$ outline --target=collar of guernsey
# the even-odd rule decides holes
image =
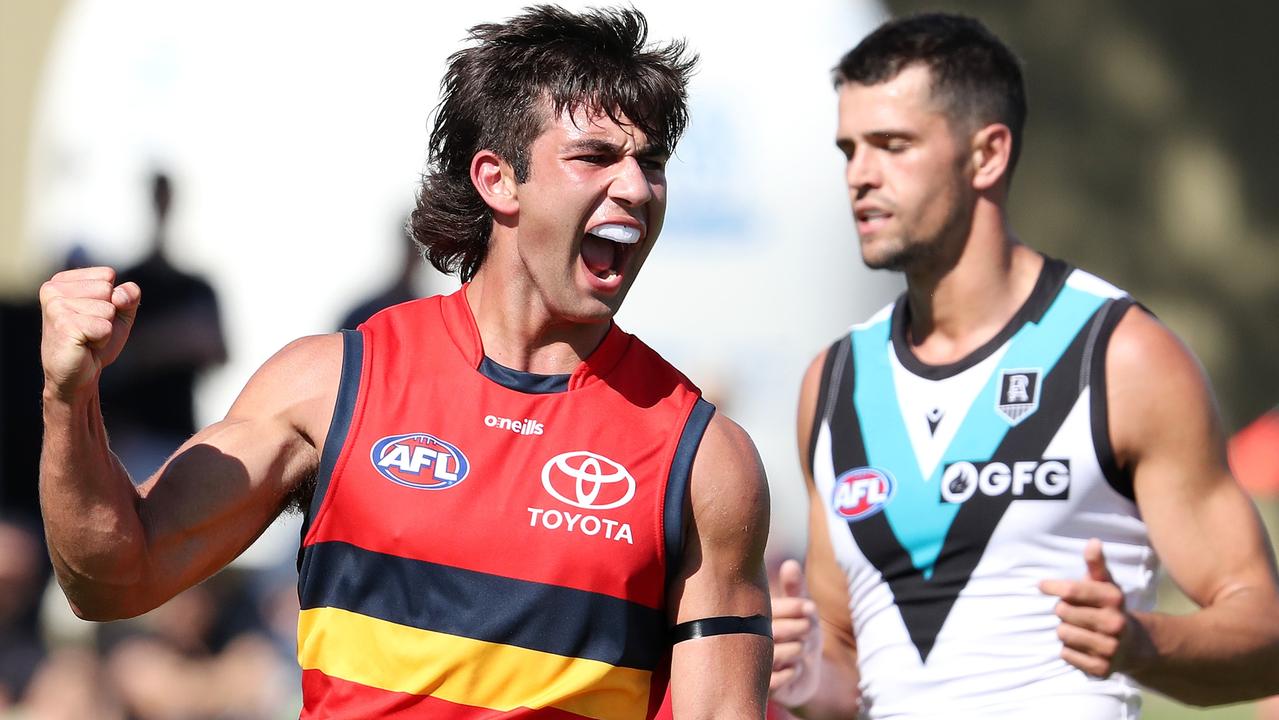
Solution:
[[[482,340],[466,292],[471,283],[466,283],[457,291],[443,298],[441,305],[444,326],[448,335],[470,367],[479,367],[484,355]],[[610,320],[608,330],[603,340],[578,366],[570,375],[566,390],[571,391],[599,381],[611,372],[622,359],[632,338]]]

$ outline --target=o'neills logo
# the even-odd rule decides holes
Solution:
[[[521,420],[515,420],[488,414],[484,419],[484,423],[487,427],[508,430],[520,435],[544,435],[544,426],[541,422],[528,418]]]

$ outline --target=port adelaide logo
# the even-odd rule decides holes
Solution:
[[[572,533],[633,544],[633,534],[630,524],[603,516],[604,512],[622,507],[632,500],[636,491],[636,481],[629,471],[619,463],[597,453],[582,450],[562,453],[553,457],[544,464],[541,474],[542,487],[554,500],[577,510],[529,507],[530,527],[540,527],[546,530]]]
[[[886,471],[868,467],[861,467],[843,473],[836,480],[833,491],[832,506],[837,514],[851,522],[859,521],[877,514],[890,502],[896,491],[896,480]]]
[[[998,381],[998,396],[996,402],[996,411],[1014,427],[1039,408],[1041,369],[1035,369],[1005,369],[1000,371]]]
[[[406,487],[427,490],[441,490],[457,485],[465,479],[470,469],[469,461],[458,447],[437,437],[424,433],[409,433],[385,437],[377,441],[372,447],[370,459],[375,470],[388,480]]]

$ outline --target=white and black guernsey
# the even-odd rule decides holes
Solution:
[[[1037,590],[1040,580],[1084,576],[1083,547],[1090,537],[1102,538],[1108,565],[1133,610],[1153,607],[1156,560],[1134,501],[1131,480],[1117,466],[1109,444],[1104,365],[1109,335],[1134,301],[1116,287],[1058,260],[1047,259],[1031,296],[997,336],[961,361],[943,366],[926,365],[913,356],[906,337],[908,307],[904,296],[833,344],[825,360],[809,452],[818,493],[824,502],[830,542],[847,581],[866,711],[872,718],[939,717],[1132,718],[1139,714],[1140,692],[1128,677],[1092,678],[1061,660],[1053,598]]]

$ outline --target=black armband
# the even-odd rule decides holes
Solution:
[[[771,624],[768,618],[758,614],[747,617],[735,616],[720,616],[704,618],[680,623],[671,629],[672,644],[699,638],[727,634],[753,634],[772,638]]]

